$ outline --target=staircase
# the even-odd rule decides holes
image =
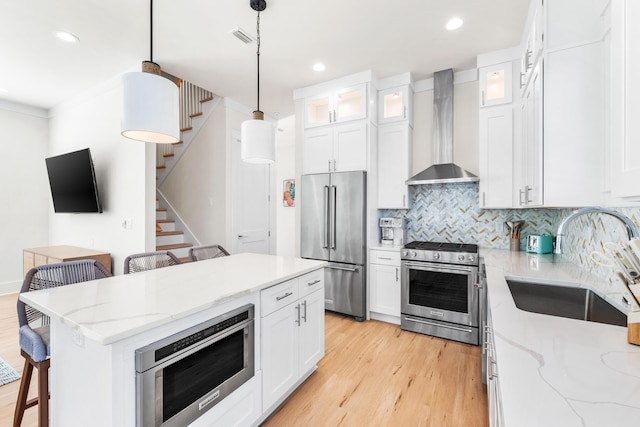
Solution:
[[[184,262],[189,262],[189,248],[199,243],[162,194],[159,188],[200,130],[203,124],[219,102],[221,98],[215,97],[212,93],[189,82],[177,79],[179,83],[180,91],[180,123],[181,141],[171,144],[159,144],[156,149],[156,184],[158,197],[156,199],[156,250],[160,251],[167,250],[172,252]]]

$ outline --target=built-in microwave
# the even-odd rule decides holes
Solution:
[[[137,425],[141,427],[168,427],[188,425],[254,376],[254,307],[252,303],[244,306],[139,349],[135,353],[136,375],[136,401]]]

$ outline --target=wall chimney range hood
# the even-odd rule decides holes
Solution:
[[[406,181],[406,185],[476,182],[480,180],[477,176],[452,163],[453,153],[453,69],[448,69],[434,73],[433,137],[433,154],[434,164]]]

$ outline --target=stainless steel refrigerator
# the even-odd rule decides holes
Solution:
[[[321,174],[303,175],[299,192],[301,199],[301,256],[305,258],[330,261],[325,271],[325,309],[354,316],[359,321],[365,320],[366,313],[366,171],[340,172]]]

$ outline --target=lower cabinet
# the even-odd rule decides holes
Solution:
[[[400,320],[401,284],[401,264],[399,251],[370,250],[370,307],[371,317],[375,319],[388,321],[399,324]],[[376,314],[380,314],[386,316],[393,316],[389,317],[376,316]]]
[[[490,427],[496,427],[503,426],[504,422],[502,414],[502,409],[500,391],[500,386],[498,374],[498,368],[495,350],[495,341],[493,331],[493,327],[490,310],[488,310],[487,317],[487,324],[485,327],[485,342],[486,360],[485,358],[487,377],[487,388],[489,411],[489,417]]]
[[[262,302],[261,337],[263,388],[263,411],[266,411],[289,393],[297,382],[313,369],[316,364],[324,355],[324,270],[322,269],[261,291]]]

